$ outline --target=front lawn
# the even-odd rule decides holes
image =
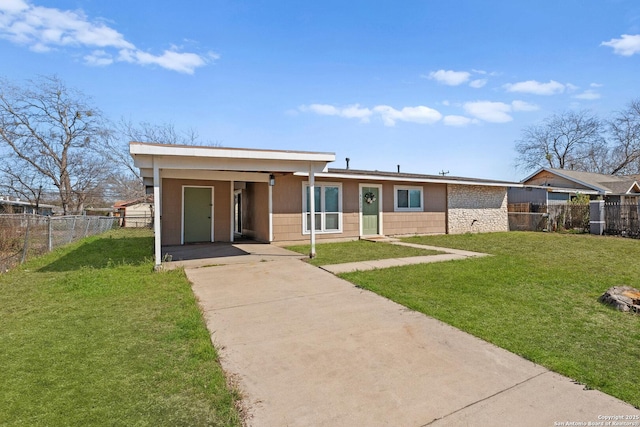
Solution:
[[[316,245],[316,250],[317,256],[313,259],[307,260],[312,264],[318,266],[363,261],[382,259],[432,255],[444,253],[438,251],[415,248],[404,246],[400,246],[382,242],[374,242],[363,240],[355,240],[355,241],[328,243],[321,243]],[[287,246],[287,249],[303,254],[309,255],[310,245]]]
[[[238,393],[228,388],[200,311],[183,270],[153,273],[152,238],[148,232],[116,230],[101,236],[91,237],[29,262],[20,268],[0,277],[0,385],[0,426],[147,426],[240,425],[240,417],[235,409]]]
[[[568,376],[590,388],[595,388],[624,400],[636,407],[640,407],[640,382],[637,375],[640,358],[640,316],[616,311],[598,303],[597,298],[611,286],[626,284],[640,289],[640,240],[584,235],[568,235],[540,233],[511,232],[500,233],[430,236],[404,239],[409,242],[489,253],[495,256],[440,263],[414,265],[377,270],[347,273],[340,276],[359,286],[371,290],[408,307],[434,317],[560,373]]]

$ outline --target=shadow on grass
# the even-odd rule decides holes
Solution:
[[[101,238],[96,240],[85,242],[70,252],[56,259],[52,262],[38,269],[41,272],[57,272],[77,270],[86,267],[99,269],[111,267],[115,265],[130,265],[134,266],[143,264],[151,261],[153,253],[153,239],[150,237],[126,237],[122,238]]]

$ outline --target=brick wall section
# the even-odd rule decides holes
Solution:
[[[459,234],[469,232],[489,232],[508,231],[507,187],[470,186],[466,185],[449,185],[447,197],[448,203],[448,233],[453,234]]]

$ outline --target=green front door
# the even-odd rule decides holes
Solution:
[[[208,187],[184,187],[184,243],[210,242],[213,240],[212,231],[212,215],[213,211],[212,198],[212,188]]]
[[[379,235],[379,188],[375,187],[363,187],[361,195],[362,211],[362,229],[363,235]]]

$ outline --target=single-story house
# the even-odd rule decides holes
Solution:
[[[53,210],[55,206],[47,204],[35,204],[28,201],[24,201],[18,198],[11,199],[11,197],[5,196],[0,196],[0,213],[7,214],[33,214],[49,216],[53,214]]]
[[[125,227],[150,227],[153,223],[153,203],[152,198],[148,197],[127,201],[119,201],[115,203],[113,207],[116,217],[120,217],[120,226]]]
[[[521,185],[512,182],[444,176],[329,168],[329,163],[335,161],[335,154],[329,153],[167,145],[131,142],[130,152],[148,187],[152,188],[154,200],[155,259],[158,266],[161,262],[162,246],[204,242],[232,242],[240,235],[264,242],[277,243],[311,241],[311,256],[315,255],[315,241],[326,239],[351,239],[366,236],[508,231],[507,187]]]
[[[618,176],[554,168],[542,168],[521,181],[522,187],[509,188],[509,204],[522,203],[532,203],[545,205],[566,203],[578,194],[588,195],[592,199],[602,199],[608,202],[625,202],[636,203],[640,194],[640,187],[637,175]]]

